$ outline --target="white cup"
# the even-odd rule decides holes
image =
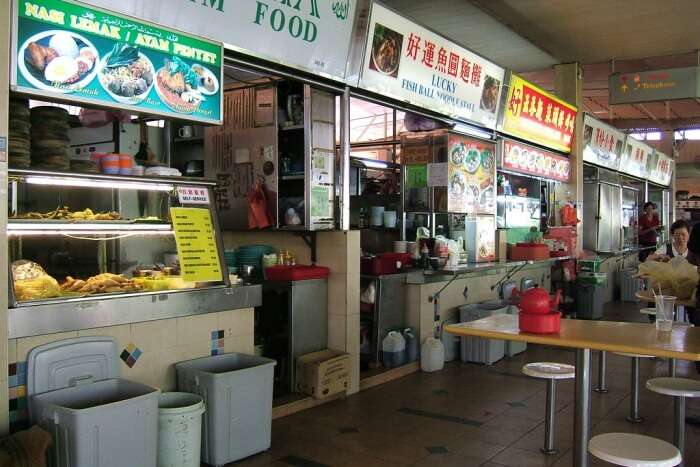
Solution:
[[[396,211],[385,211],[383,215],[384,219],[384,226],[389,228],[393,228],[396,227],[397,221],[397,215]]]

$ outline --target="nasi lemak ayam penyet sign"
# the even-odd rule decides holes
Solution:
[[[223,42],[227,49],[232,49],[251,56],[342,81],[345,80],[349,48],[356,14],[356,0],[91,0],[91,3],[126,14],[180,30]]]
[[[220,123],[222,116],[222,44],[156,26],[148,23],[76,2],[59,0],[17,0],[14,5],[16,24],[14,31],[12,85],[15,90],[36,96],[53,97],[68,101],[112,107],[208,123]]]
[[[375,3],[372,8],[361,78],[360,87],[410,103],[446,115],[470,121],[491,129],[495,129],[505,70],[470,51],[407,19],[387,8]]]

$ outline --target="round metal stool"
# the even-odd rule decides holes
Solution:
[[[556,381],[564,379],[573,379],[575,376],[575,367],[571,365],[558,363],[546,362],[529,363],[523,367],[522,371],[525,375],[533,377],[547,380],[546,405],[545,441],[544,446],[541,450],[544,454],[555,454],[559,451],[554,447],[555,420],[556,406]]]
[[[588,450],[592,455],[600,459],[616,465],[630,467],[671,467],[676,466],[683,460],[680,451],[670,443],[652,437],[629,433],[608,433],[595,436],[589,441]]]

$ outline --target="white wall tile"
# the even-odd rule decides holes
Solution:
[[[360,348],[360,314],[354,314],[347,317],[346,334],[346,352],[353,354],[359,354]]]
[[[17,339],[9,339],[8,342],[8,363],[13,363],[17,362]]]
[[[29,351],[35,347],[45,344],[61,340],[78,337],[78,332],[73,332],[55,333],[46,335],[23,338],[17,339],[17,361],[26,361]]]
[[[346,350],[346,340],[347,318],[346,316],[336,315],[328,315],[328,348],[345,352]]]
[[[254,330],[254,308],[247,308],[249,309],[230,310],[217,313],[218,317],[218,329],[225,331],[225,338],[241,335],[253,334]]]
[[[177,345],[178,347],[199,342],[209,342],[211,339],[211,332],[218,329],[218,317],[216,313],[208,313],[199,315],[177,318]]]
[[[117,345],[120,352],[124,348],[132,341],[131,332],[131,325],[127,324],[125,325],[111,326],[78,331],[78,337],[101,336],[112,337],[117,341]]]
[[[135,323],[131,325],[131,338],[133,343],[142,350],[156,350],[174,348],[177,344],[177,318],[162,320],[139,323]]]
[[[224,349],[225,353],[233,353],[231,352],[253,355],[254,353],[254,337],[252,333],[247,335],[241,335],[228,338],[224,339]]]

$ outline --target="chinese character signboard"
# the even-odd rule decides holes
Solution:
[[[673,166],[674,163],[672,159],[659,151],[655,151],[649,158],[647,168],[648,172],[647,179],[652,182],[665,186],[670,185]]]
[[[622,132],[586,114],[584,118],[583,144],[583,160],[609,169],[616,170],[620,169],[620,154],[621,156],[625,136]]]
[[[495,127],[505,70],[477,55],[422,27],[384,7],[375,3],[372,9],[361,77],[359,83],[360,87],[446,115],[467,120],[491,129]]]
[[[553,149],[568,153],[570,153],[577,112],[577,108],[559,99],[516,75],[512,73],[505,107],[502,125],[500,130],[504,133]]]
[[[629,73],[617,73],[610,76],[609,81],[609,98],[610,104],[642,103],[647,102],[700,97],[700,67],[693,67],[666,69]]]
[[[626,174],[641,178],[647,178],[647,168],[648,160],[653,152],[652,148],[633,137],[628,135],[625,141],[624,150],[622,153],[619,171]]]
[[[448,173],[447,193],[448,202],[447,211],[453,213],[478,214],[494,214],[496,206],[495,201],[495,144],[470,138],[457,134],[450,133],[448,139],[448,156],[449,160]]]
[[[570,177],[570,162],[568,158],[524,144],[506,139],[500,141],[500,168],[526,174],[564,182],[568,182]]]
[[[178,186],[177,190],[179,202],[182,204],[210,204],[208,188],[204,187],[182,186]]]
[[[328,77],[337,80],[344,81],[348,56],[356,11],[356,0],[172,0],[89,0],[94,4],[132,16],[223,42],[226,48],[248,55]]]
[[[77,103],[93,104],[207,123],[220,123],[222,119],[222,48],[221,44],[152,25],[138,20],[89,7],[84,4],[60,0],[16,0],[15,9],[17,26],[14,30],[12,89],[32,95],[57,98]]]

